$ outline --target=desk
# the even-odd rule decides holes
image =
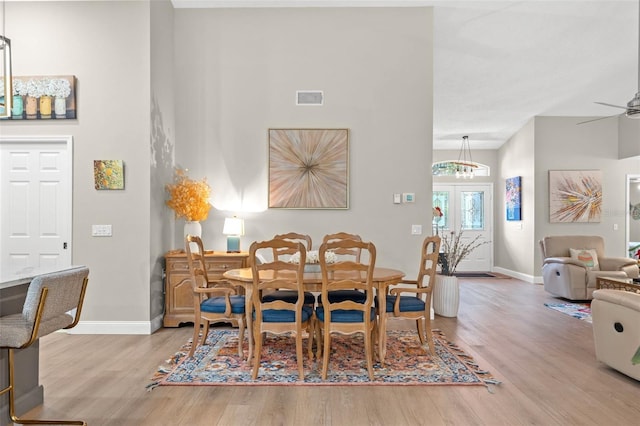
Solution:
[[[375,267],[373,277],[373,287],[376,289],[379,300],[379,313],[381,320],[379,326],[379,357],[382,365],[386,354],[386,298],[387,288],[392,285],[396,284],[402,280],[405,274],[398,270],[387,268]],[[253,287],[253,278],[251,268],[243,268],[230,270],[224,273],[223,277],[236,286],[244,288],[246,297],[247,326],[248,330],[249,350],[248,359],[250,362],[253,355],[253,342],[252,307],[251,298]],[[314,291],[319,292],[322,288],[322,274],[318,272],[305,272],[304,277],[304,289],[307,291]],[[270,279],[269,275],[265,275],[265,279]]]

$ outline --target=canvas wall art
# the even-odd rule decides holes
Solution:
[[[601,222],[602,194],[602,172],[598,170],[549,170],[549,190],[550,222],[554,223],[565,222]]]
[[[507,221],[521,221],[521,176],[506,179],[506,217]]]
[[[55,76],[14,76],[12,80],[12,90],[13,96],[12,101],[11,116],[3,119],[8,120],[51,120],[76,119],[76,80],[74,75],[57,75]]]
[[[94,181],[96,190],[119,190],[124,189],[124,173],[123,160],[94,160]]]
[[[349,200],[348,167],[349,129],[269,129],[269,208],[314,209],[347,209]]]

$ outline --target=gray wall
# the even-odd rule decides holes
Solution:
[[[539,189],[535,181],[535,169],[538,163],[534,160],[536,143],[534,131],[534,119],[532,119],[498,150],[498,159],[500,166],[497,171],[495,197],[496,202],[495,225],[495,233],[496,243],[494,247],[495,253],[494,257],[496,269],[529,281],[533,280],[535,269],[532,260],[537,247],[533,242],[536,219],[535,211],[537,199],[535,195]],[[522,221],[506,221],[506,204],[505,183],[507,178],[521,176],[522,191],[521,195],[522,205],[521,209]]]
[[[339,231],[354,232],[375,243],[378,250],[378,264],[403,269],[411,278],[416,275],[422,236],[410,236],[411,224],[422,224],[425,234],[430,233],[432,138],[432,10],[428,8],[303,8],[284,9],[175,9],[176,59],[176,163],[196,178],[206,176],[212,188],[214,208],[203,225],[203,240],[208,248],[224,251],[226,244],[222,231],[224,217],[234,215],[245,218],[246,235],[242,239],[242,247],[247,250],[251,241],[270,238],[277,233],[295,231],[310,234],[317,249],[324,234]],[[346,210],[267,210],[268,128],[350,128],[350,208]],[[324,90],[325,103],[322,107],[295,106],[295,91],[309,89]],[[411,191],[417,195],[415,204],[393,205],[392,194]],[[183,220],[176,227],[175,246],[181,245]]]
[[[12,39],[13,75],[75,75],[77,79],[77,121],[1,122],[0,132],[4,135],[72,135],[74,144],[73,215],[72,263],[87,265],[90,269],[90,278],[80,330],[84,327],[100,332],[105,322],[114,322],[108,326],[110,333],[134,329],[139,332],[148,331],[150,318],[150,154],[150,15],[148,2],[137,1],[73,2],[6,2],[6,35]],[[93,179],[93,161],[101,159],[123,159],[125,167],[125,189],[121,191],[95,191]],[[91,224],[113,224],[112,238],[91,237]]]

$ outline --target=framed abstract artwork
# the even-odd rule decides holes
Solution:
[[[269,172],[268,183],[269,208],[306,209],[349,209],[349,176],[348,172],[349,154],[349,129],[269,129]]]
[[[521,221],[521,176],[506,179],[506,217],[507,221]]]
[[[549,170],[549,194],[550,222],[554,223],[565,222],[601,222],[602,192],[602,172],[598,170]]]
[[[123,160],[94,160],[94,181],[96,190],[119,190],[124,189],[124,171]]]

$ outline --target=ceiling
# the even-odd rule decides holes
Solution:
[[[434,149],[459,149],[462,136],[468,135],[472,149],[497,149],[534,116],[568,116],[591,117],[615,115],[625,110],[598,105],[594,101],[624,106],[640,90],[638,74],[639,34],[638,0],[481,1],[433,1],[411,0],[380,1],[362,0],[294,0],[286,1],[264,0],[172,0],[176,7],[386,7],[434,6]]]

